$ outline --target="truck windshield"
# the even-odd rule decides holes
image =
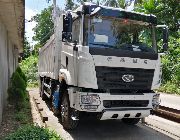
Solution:
[[[86,44],[90,47],[104,47],[120,49],[126,50],[139,51],[144,51],[146,52],[153,51],[152,47],[151,49],[153,39],[152,38],[151,31],[152,27],[148,24],[143,22],[133,20],[112,18],[93,17],[91,18],[85,18],[85,37],[84,35]]]

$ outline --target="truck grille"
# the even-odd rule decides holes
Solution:
[[[117,67],[119,68],[113,67],[115,68],[110,67],[96,66],[95,68],[96,72],[98,88],[101,89],[109,89],[111,92],[114,89],[127,90],[146,90],[151,89],[152,82],[154,73],[154,69],[148,69],[130,68],[123,68]],[[125,74],[130,74],[134,76],[134,81],[130,82],[124,82],[122,78],[123,75],[127,75]],[[115,91],[117,90],[114,90]]]
[[[103,101],[103,105],[105,108],[118,107],[147,107],[149,103],[149,101],[147,100],[105,100]]]

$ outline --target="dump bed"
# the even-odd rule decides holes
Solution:
[[[55,61],[59,58],[57,57],[58,55],[58,51],[56,51],[55,40],[54,35],[52,35],[50,39],[47,42],[41,49],[39,52],[39,57],[38,68],[39,76],[44,77],[49,77],[53,79],[57,79],[58,77],[57,78],[58,72],[58,67],[57,69],[58,63],[58,61]]]

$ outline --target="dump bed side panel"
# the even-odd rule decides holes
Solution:
[[[40,76],[42,77],[47,76],[45,77],[49,77],[53,79],[56,79],[55,75],[57,75],[55,74],[59,72],[57,71],[55,71],[55,63],[59,61],[55,61],[56,57],[55,57],[57,52],[54,50],[56,49],[55,46],[55,41],[54,34],[48,41],[41,49],[39,53],[38,71]]]

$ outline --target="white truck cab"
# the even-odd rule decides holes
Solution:
[[[56,28],[55,33],[47,43],[40,51],[39,68],[40,84],[41,95],[45,100],[45,96],[49,97],[52,101],[55,112],[59,111],[61,115],[61,119],[63,126],[67,129],[72,129],[76,127],[83,112],[94,114],[99,120],[114,119],[122,119],[123,122],[130,124],[136,124],[140,119],[149,116],[152,110],[158,108],[159,102],[159,94],[155,93],[153,90],[158,88],[161,83],[161,77],[162,73],[161,68],[160,55],[157,50],[156,34],[157,18],[153,15],[148,15],[140,13],[127,11],[120,8],[115,8],[95,5],[95,4],[86,3],[73,11],[68,11],[59,15],[56,20]],[[163,26],[163,46],[164,50],[167,48],[168,34],[166,26]],[[59,96],[53,96],[53,94],[57,86],[59,86]],[[54,98],[58,98],[58,104],[55,105]]]

